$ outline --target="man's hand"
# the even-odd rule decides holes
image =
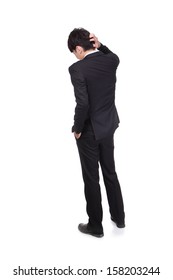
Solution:
[[[101,46],[101,43],[99,42],[97,37],[92,33],[90,35],[90,41],[93,42],[94,42],[93,45],[93,47],[98,48]]]
[[[74,132],[74,135],[76,139],[79,139],[81,137],[81,133],[78,133]]]

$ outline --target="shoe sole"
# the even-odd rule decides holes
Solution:
[[[97,234],[86,232],[84,232],[79,229],[79,230],[81,233],[90,235],[95,237],[100,238],[104,236],[104,234]]]
[[[104,234],[98,234],[100,235],[96,234],[93,234],[87,233],[95,237],[100,238],[104,236]]]

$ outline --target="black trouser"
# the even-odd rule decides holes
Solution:
[[[103,216],[101,200],[101,194],[99,182],[99,161],[101,167],[108,200],[110,212],[111,216],[119,223],[124,223],[124,208],[120,185],[117,176],[115,169],[114,158],[114,142],[113,135],[110,136],[101,140],[95,140],[94,134],[91,125],[83,133],[81,137],[77,140],[77,144],[80,157],[83,177],[84,183],[85,196],[87,204],[87,213],[89,217],[89,224],[96,230],[102,230],[102,216]]]

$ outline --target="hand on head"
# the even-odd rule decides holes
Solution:
[[[93,42],[93,47],[98,48],[99,48],[101,44],[96,36],[92,33],[91,33],[89,37],[90,37],[90,41]]]

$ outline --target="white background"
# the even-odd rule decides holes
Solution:
[[[172,130],[173,125],[172,100],[173,88],[172,84],[173,58],[172,28],[173,24],[172,16],[171,1],[148,0],[68,1],[39,0],[21,1],[0,1],[0,146],[1,179],[0,210],[0,229],[1,279],[26,279],[27,276],[13,276],[13,269],[18,267],[27,268],[33,267],[44,268],[60,267],[65,268],[69,265],[75,268],[96,268],[104,271],[92,279],[126,279],[126,276],[106,276],[106,268],[110,266],[160,266],[161,275],[146,276],[146,279],[171,279],[172,253],[172,190],[173,185],[172,174],[173,151],[172,146],[173,141]],[[105,236],[101,240],[81,234],[77,229],[78,222],[87,222],[80,165],[75,141],[71,132],[75,102],[69,74],[68,68],[76,59],[67,48],[67,37],[74,27],[83,27],[96,34],[102,43],[106,45],[119,56],[121,62],[117,72],[116,104],[120,115],[121,124],[115,135],[115,151],[116,167],[123,193],[126,213],[126,228],[122,230],[116,228],[110,220],[104,187],[101,179],[104,213],[103,223]],[[55,279],[59,276],[36,276],[40,279]],[[89,276],[73,277],[73,279],[89,279]],[[32,275],[28,279],[36,279]]]

